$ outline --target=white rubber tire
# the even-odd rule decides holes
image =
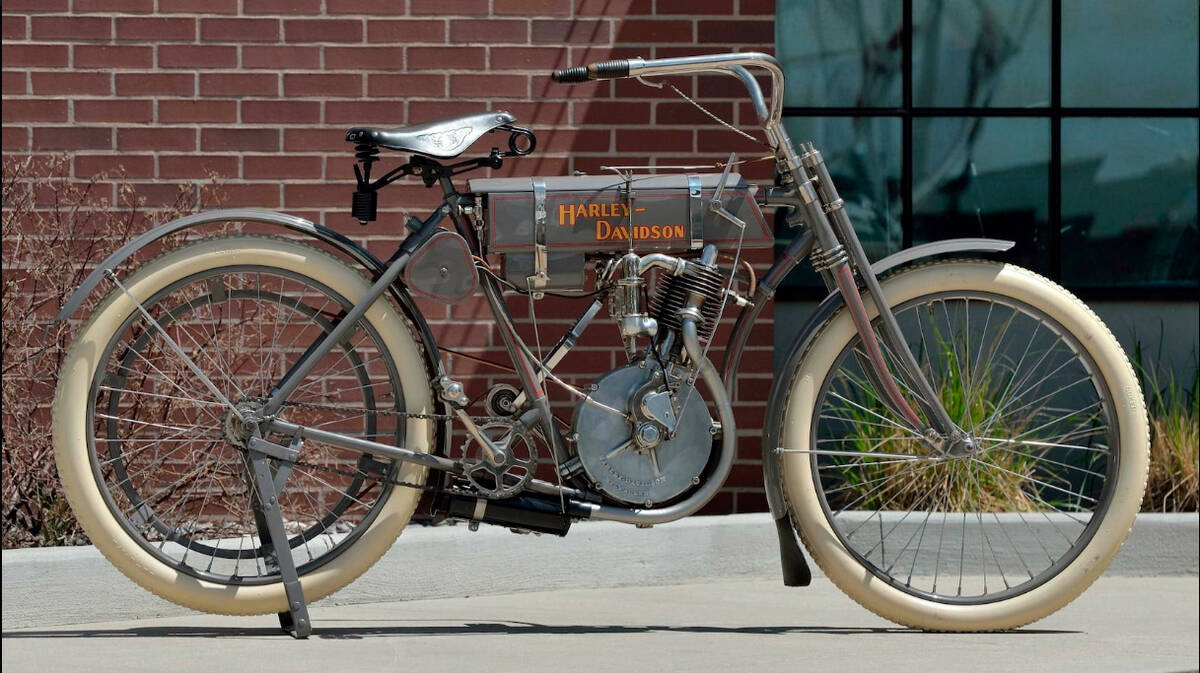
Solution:
[[[978,631],[1011,629],[1045,617],[1072,601],[1103,572],[1125,541],[1141,503],[1149,460],[1149,431],[1144,402],[1136,376],[1124,352],[1104,324],[1080,300],[1052,282],[1028,270],[1011,265],[965,260],[932,263],[901,272],[881,284],[890,307],[932,293],[959,290],[985,291],[1015,298],[1045,312],[1074,335],[1096,362],[1115,402],[1120,442],[1117,483],[1107,513],[1092,539],[1071,564],[1040,586],[1008,599],[977,605],[952,605],[919,598],[883,582],[864,567],[847,551],[825,518],[815,483],[810,455],[795,453],[783,454],[781,464],[783,486],[791,515],[808,550],[827,576],[841,589],[866,608],[887,619],[906,626],[937,631]],[[856,332],[850,315],[843,307],[826,324],[791,376],[791,383],[782,424],[782,446],[809,447],[814,407],[824,379]],[[878,315],[868,299],[871,318]]]
[[[62,366],[53,409],[53,433],[56,463],[71,508],[93,543],[115,567],[142,587],[170,601],[199,611],[224,614],[261,614],[288,610],[282,582],[258,585],[231,585],[202,580],[160,562],[127,533],[108,508],[94,473],[88,449],[88,406],[93,375],[104,364],[98,361],[114,334],[136,309],[129,298],[116,289],[99,306],[73,341]],[[300,271],[355,303],[370,289],[367,279],[344,263],[323,252],[292,240],[258,236],[232,236],[201,240],[164,254],[139,267],[123,284],[140,303],[170,284],[193,274],[231,265],[254,265]],[[305,597],[310,603],[339,590],[372,566],[393,543],[413,514],[421,493],[413,489],[395,488],[369,526],[350,547],[301,579]],[[424,361],[405,321],[385,299],[378,300],[365,315],[394,358],[409,412],[432,413],[433,407]],[[407,448],[428,453],[433,445],[433,422],[411,418],[407,424]],[[427,469],[410,463],[402,465],[397,478],[406,482],[423,483]]]

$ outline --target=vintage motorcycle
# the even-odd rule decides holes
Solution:
[[[454,177],[534,152],[536,137],[505,112],[490,112],[395,129],[353,128],[346,134],[356,153],[352,214],[364,224],[376,219],[377,191],[405,176],[442,189],[442,202],[425,220],[407,216],[407,236],[387,261],[338,233],[296,217],[257,209],[218,210],[185,217],[143,234],[102,262],[63,307],[59,319],[70,317],[103,282],[112,287],[77,334],[63,366],[52,413],[56,459],[69,502],[97,548],[133,581],[168,600],[202,611],[231,614],[278,613],[284,629],[301,638],[312,631],[306,605],[352,582],[388,549],[414,514],[563,536],[578,519],[610,520],[648,527],[692,515],[710,501],[728,475],[737,449],[732,387],[750,328],[785,276],[807,258],[830,290],[788,350],[769,395],[762,455],[765,489],[778,532],[785,585],[810,583],[801,540],[829,578],[859,603],[894,622],[930,630],[1006,630],[1043,617],[1077,597],[1106,567],[1128,534],[1142,496],[1148,463],[1148,423],[1137,379],[1121,348],[1095,314],[1067,291],[1026,269],[978,258],[1014,244],[990,239],[956,239],[920,245],[870,263],[820,153],[810,144],[794,146],[781,123],[784,76],[775,58],[754,52],[680,58],[614,60],[554,72],[561,84],[607,79],[718,73],[737,77],[748,90],[779,178],[772,186],[751,186],[735,171],[735,157],[707,172],[621,167],[597,176],[473,179],[461,192]],[[508,356],[521,387],[499,384],[474,401],[450,369],[413,296],[454,304],[482,292]],[[583,386],[569,383],[553,371],[604,308],[613,321],[628,361]],[[504,293],[535,306],[546,295],[577,297],[584,308],[575,324],[548,350],[519,336]],[[246,222],[280,227],[289,236],[213,235],[170,249],[127,273],[117,271],[134,252],[193,226]],[[799,232],[760,280],[742,252],[774,245],[764,207]],[[738,310],[720,372],[707,356],[726,310]],[[452,162],[488,132],[508,133],[507,149]],[[552,413],[549,383],[575,401],[570,420]],[[409,161],[373,178],[382,149],[408,153]],[[772,86],[768,100],[748,68],[765,70]],[[452,441],[455,420],[468,439]]]

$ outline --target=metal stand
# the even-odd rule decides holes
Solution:
[[[305,639],[311,634],[312,628],[305,599],[284,529],[277,496],[291,469],[291,462],[282,462],[272,475],[268,455],[258,448],[283,449],[267,442],[252,439],[250,443],[249,460],[254,484],[252,504],[261,542],[265,553],[267,566],[278,570],[283,583],[288,603],[288,611],[277,613],[282,629],[297,639]]]

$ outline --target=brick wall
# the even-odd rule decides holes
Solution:
[[[343,132],[351,125],[399,125],[491,109],[508,109],[539,135],[537,154],[509,162],[497,175],[554,175],[624,163],[690,164],[722,160],[734,149],[749,158],[763,150],[716,126],[669,90],[651,89],[631,80],[568,86],[553,84],[546,75],[551,69],[616,57],[658,58],[738,50],[773,49],[773,0],[389,0],[7,0],[3,5],[3,153],[71,153],[76,179],[120,166],[151,204],[172,201],[181,183],[197,190],[212,171],[223,176],[224,205],[280,209],[318,221],[367,243],[376,254],[387,255],[396,246],[400,210],[427,211],[439,198],[417,185],[397,184],[380,193],[381,220],[363,229],[347,215],[354,162]],[[773,323],[768,310],[751,340],[738,385],[739,457],[726,488],[709,507],[708,512],[763,510],[758,456],[765,398],[771,377]],[[503,351],[482,300],[453,308],[423,303],[442,345],[503,361]],[[612,325],[601,318],[562,367],[567,378],[581,384],[624,361]],[[740,124],[755,119],[735,79],[679,77],[674,83],[722,117]],[[536,306],[542,344],[551,345],[586,303],[547,298]],[[447,364],[477,392],[502,378],[472,362],[451,357]],[[533,339],[527,301],[509,300],[526,338]],[[770,180],[769,162],[743,171],[750,177]],[[552,387],[561,416],[569,417],[571,402]],[[711,356],[719,364],[726,328],[718,334]],[[761,269],[771,261],[769,251],[752,258]]]

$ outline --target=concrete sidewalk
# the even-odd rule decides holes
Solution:
[[[1197,669],[1199,581],[1194,577],[1104,577],[1070,606],[1026,629],[1000,634],[928,634],[897,628],[857,606],[823,577],[804,589],[784,589],[777,580],[729,580],[686,585],[561,590],[510,595],[318,607],[314,612],[316,633],[308,641],[295,641],[279,633],[272,617],[237,618],[208,616],[173,617],[4,632],[2,660],[5,671],[173,671],[282,671],[287,673],[380,670],[521,672],[553,670],[625,673],[644,671],[864,671],[989,671],[1171,672]]]
[[[472,534],[464,525],[432,528],[411,526],[377,565],[348,587],[316,605],[315,618],[320,619],[322,606],[514,593],[563,588],[598,588],[634,585],[649,586],[743,579],[780,580],[780,568],[773,524],[765,513],[710,517],[694,517],[646,530],[611,522],[584,522],[574,526],[567,537],[515,535],[504,529],[486,526]],[[3,629],[48,626],[194,614],[138,588],[115,569],[92,547],[3,551]],[[1200,517],[1194,514],[1142,514],[1106,576],[1196,576],[1199,566]]]

